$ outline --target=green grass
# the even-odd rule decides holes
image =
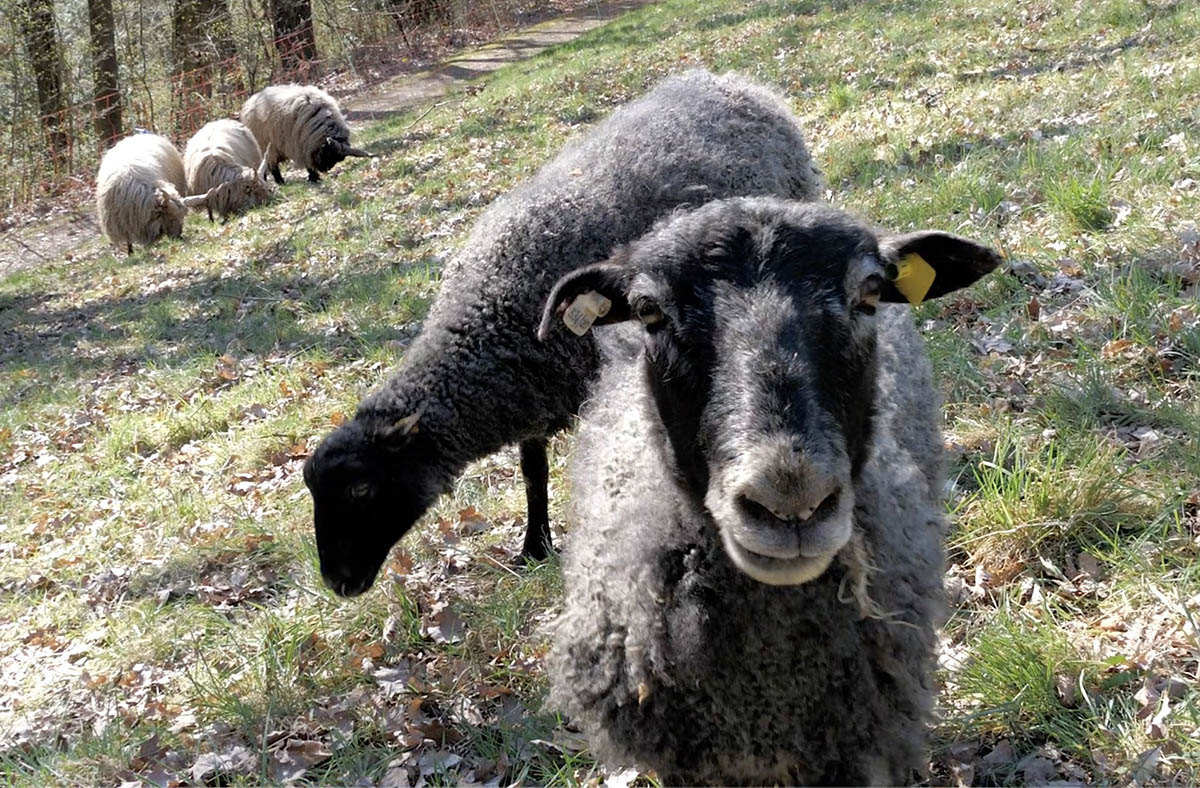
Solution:
[[[21,786],[186,777],[199,756],[245,747],[254,764],[211,780],[259,784],[280,782],[275,755],[290,742],[320,747],[303,780],[324,785],[383,781],[391,768],[446,785],[470,779],[579,785],[601,775],[561,721],[546,712],[541,661],[562,585],[556,561],[523,573],[510,570],[525,512],[514,449],[475,463],[403,544],[371,593],[354,601],[335,600],[319,581],[308,497],[298,473],[304,457],[401,359],[437,291],[441,270],[487,205],[549,160],[565,142],[666,74],[694,66],[743,71],[784,91],[803,122],[835,203],[892,229],[945,228],[992,244],[1045,278],[1045,287],[1006,273],[917,311],[942,390],[951,449],[950,587],[959,586],[944,643],[958,657],[943,668],[931,781],[950,783],[966,763],[981,784],[1026,782],[1026,757],[1048,757],[1063,780],[1194,783],[1200,776],[1200,694],[1194,687],[1200,594],[1200,308],[1196,302],[1196,249],[1185,239],[1200,212],[1200,15],[1195,2],[1112,0],[1083,7],[1058,0],[986,6],[967,0],[845,3],[666,0],[486,78],[483,91],[364,128],[355,140],[380,158],[344,163],[316,189],[294,177],[272,205],[221,225],[190,217],[184,237],[125,258],[96,241],[72,256],[0,278],[0,781]],[[553,442],[551,507],[561,526],[569,436]],[[442,643],[429,635],[428,618],[443,605],[462,621],[462,639]],[[1184,682],[1166,708],[1141,688],[1174,677]],[[404,667],[412,675],[390,692],[381,677]],[[980,759],[1008,746],[1013,755],[997,764]],[[463,519],[491,524],[468,536]],[[1158,748],[1153,771],[1136,770]]]

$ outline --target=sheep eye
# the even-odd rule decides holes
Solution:
[[[864,281],[858,301],[855,305],[855,312],[867,315],[874,315],[880,300],[883,280],[879,275],[873,274]]]
[[[636,315],[643,325],[649,328],[657,327],[661,327],[665,320],[664,314],[658,306],[651,301],[644,300],[636,304],[635,309]]]
[[[372,491],[372,485],[368,482],[363,481],[352,485],[348,488],[347,493],[350,498],[354,500],[361,500],[369,497]]]

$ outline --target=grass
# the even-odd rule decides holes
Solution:
[[[363,129],[355,140],[381,157],[343,164],[317,189],[294,177],[274,204],[223,225],[190,217],[184,237],[125,258],[95,241],[72,256],[0,278],[0,780],[12,785],[188,781],[277,783],[302,766],[307,783],[382,782],[389,773],[434,783],[486,781],[580,784],[601,775],[564,723],[545,711],[540,662],[561,586],[555,561],[528,572],[509,571],[525,508],[514,449],[475,463],[393,556],[376,589],[356,601],[335,600],[320,582],[300,467],[306,454],[400,361],[438,289],[440,271],[488,204],[545,163],[569,139],[668,73],[693,66],[738,70],[780,87],[802,118],[835,203],[893,229],[944,228],[993,244],[1021,267],[917,311],[944,395],[951,476],[948,586],[953,595],[930,780],[1013,784],[1054,778],[1030,768],[1046,760],[1058,779],[1195,783],[1200,777],[1196,620],[1200,613],[1200,324],[1195,217],[1200,215],[1200,18],[1194,2],[1029,0],[1001,8],[967,0],[895,0],[872,4],[666,0],[486,78],[483,91]],[[553,442],[552,507],[561,526],[567,435]],[[202,757],[241,749],[251,758],[204,772]],[[439,620],[457,635],[434,635]]]

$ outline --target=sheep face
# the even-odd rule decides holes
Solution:
[[[348,422],[328,436],[304,465],[304,478],[313,498],[315,530],[322,576],[328,586],[341,596],[358,596],[371,586],[391,547],[405,534],[440,494],[440,481],[420,474],[398,472],[395,468],[422,467],[421,458],[431,452],[417,432],[417,416],[380,429],[369,429],[357,420]],[[364,523],[374,524],[387,523],[388,527],[363,527]]]
[[[560,280],[550,297],[540,333],[544,336],[578,296],[592,290],[613,302],[598,324],[633,318],[642,322],[647,386],[671,445],[680,476],[688,490],[709,512],[730,558],[738,568],[761,583],[797,585],[818,577],[850,538],[853,526],[854,480],[866,459],[870,443],[876,364],[875,310],[881,301],[905,301],[893,281],[899,263],[918,253],[937,273],[930,295],[939,295],[974,281],[997,264],[997,255],[976,243],[939,232],[880,238],[870,228],[831,208],[769,199],[740,199],[716,202],[669,221],[607,262],[582,268]]]
[[[160,187],[155,194],[155,206],[149,223],[146,232],[148,239],[152,241],[163,235],[175,238],[181,238],[185,218],[187,213],[187,209],[174,190],[169,191]]]
[[[316,170],[323,173],[327,172],[347,157],[363,157],[368,158],[372,155],[350,145],[348,139],[344,139],[332,137],[326,137],[323,143],[313,154],[313,165]]]

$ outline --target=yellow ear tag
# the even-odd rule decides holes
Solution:
[[[922,303],[936,276],[936,271],[919,255],[915,253],[910,253],[897,262],[893,283],[897,290],[908,299],[911,304],[916,305]]]
[[[611,300],[594,291],[588,291],[577,296],[563,314],[563,321],[572,332],[579,336],[583,336],[591,327],[595,320],[606,315],[611,307]]]

